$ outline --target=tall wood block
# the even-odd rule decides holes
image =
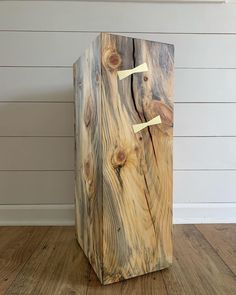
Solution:
[[[173,102],[174,49],[173,45],[109,34],[101,33],[74,65],[75,107],[75,159],[76,213],[76,225],[77,239],[102,284],[107,284],[166,268],[172,263],[172,176]],[[133,69],[144,63],[147,63],[147,70],[142,72],[135,72],[120,81],[118,71]],[[148,122],[159,115],[162,123],[153,125],[150,124],[135,134],[132,125]]]

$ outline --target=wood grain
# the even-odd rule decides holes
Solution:
[[[75,74],[76,180],[76,194],[77,236],[80,244],[102,283],[107,284],[162,269],[169,266],[172,260],[172,169],[173,107],[173,46],[154,42],[102,33],[74,66]],[[148,64],[149,72],[132,75],[120,82],[117,78],[117,71],[133,68],[145,62]],[[161,115],[162,125],[147,127],[135,135],[131,125],[148,121],[157,115]]]

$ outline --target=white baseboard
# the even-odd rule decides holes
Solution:
[[[74,204],[63,204],[61,205],[0,205],[0,225],[13,225],[17,226],[30,225],[36,226],[43,225],[74,225]],[[185,224],[208,223],[236,223],[236,203],[176,203],[174,206],[174,216],[173,218],[174,224]]]
[[[174,203],[174,213],[173,219],[175,224],[186,224],[209,223],[236,223],[236,203]]]

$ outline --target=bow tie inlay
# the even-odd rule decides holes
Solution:
[[[134,132],[135,133],[136,133],[149,126],[155,125],[158,124],[162,123],[161,122],[161,118],[159,114],[158,116],[157,116],[150,120],[150,121],[138,124],[136,124],[132,125]]]

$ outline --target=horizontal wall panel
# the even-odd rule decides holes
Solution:
[[[236,200],[235,194],[236,188],[236,171],[174,171],[174,191],[173,195],[175,203],[204,203],[205,201],[214,203],[219,202],[235,202]]]
[[[64,102],[73,101],[73,74],[71,68],[42,68],[38,67],[34,68],[8,67],[0,68],[0,101],[66,101]],[[236,92],[234,88],[236,84],[236,69],[175,69],[175,102],[236,102]]]
[[[74,176],[72,171],[0,171],[0,204],[61,204],[74,203]],[[208,203],[225,202],[235,202],[236,178],[236,171],[174,171],[174,203],[204,203],[207,198]]]
[[[72,69],[68,68],[24,68],[10,67],[8,68],[0,68],[0,101],[73,101],[73,73]]]
[[[69,171],[0,171],[0,204],[68,204],[74,202],[74,183],[73,172]]]
[[[175,67],[212,68],[236,68],[236,57],[235,53],[236,47],[236,35],[211,35],[205,34],[201,35],[169,34],[131,34],[135,37],[140,38],[167,43],[175,44]]]
[[[225,5],[221,4],[171,4],[142,3],[92,2],[60,1],[2,1],[0,4],[0,30],[54,30],[113,31],[154,32],[174,32],[203,33],[210,32],[215,33],[236,32],[236,19],[235,21],[236,6],[229,4]]]
[[[177,136],[236,136],[236,104],[232,104],[228,103],[224,104],[220,103],[208,104],[210,103],[194,103],[190,104],[183,103],[175,105],[175,110],[174,135]]]
[[[196,137],[190,138],[180,137],[174,139],[174,169],[213,169],[236,169],[236,137],[220,137],[204,138]]]
[[[98,35],[97,33],[66,33],[62,32],[58,33],[52,32],[0,32],[0,66],[71,66]]]
[[[0,66],[72,66],[73,62],[81,55],[91,42],[97,35],[96,33],[46,32],[0,32]],[[236,57],[235,53],[236,47],[236,39],[234,35],[200,35],[170,34],[140,34],[124,34],[124,35],[164,42],[175,44],[175,63],[176,67],[205,68],[236,68]]]
[[[74,165],[74,142],[73,138],[44,138],[14,137],[0,137],[0,170],[68,170],[73,169]]]
[[[73,118],[74,114],[73,109],[74,103],[0,103],[0,136],[73,136],[74,132],[73,127]],[[228,104],[216,103],[212,104],[204,103],[193,103],[189,104],[185,103],[180,103],[175,105],[175,121],[174,136],[236,136],[236,104]]]
[[[73,109],[73,103],[8,103],[2,102],[0,105],[0,136],[73,136],[73,118],[74,114]]]
[[[73,136],[73,103],[0,103],[0,136]],[[235,117],[236,109],[236,104],[222,104],[218,103],[212,104],[193,104],[176,104],[175,109],[175,121],[174,136],[236,136],[236,121]]]
[[[236,102],[236,93],[235,89],[236,81],[236,69],[176,69],[175,74],[175,102],[180,102]]]
[[[74,142],[73,138],[32,138],[26,137],[22,138],[12,137],[0,137],[0,170],[70,170],[74,169]],[[236,137],[227,137],[223,138],[219,137],[202,137],[204,138],[197,137],[193,138],[183,137],[179,137],[174,139],[174,169],[188,169],[236,169]]]

